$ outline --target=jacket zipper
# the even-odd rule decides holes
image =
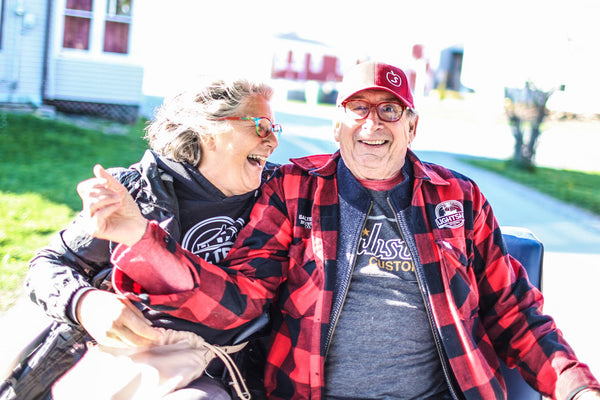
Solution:
[[[348,282],[344,288],[344,295],[342,301],[335,305],[337,307],[332,310],[332,315],[335,315],[335,321],[331,324],[326,338],[327,342],[327,345],[325,353],[324,360],[326,360],[330,346],[332,337],[338,322],[342,307],[345,302],[349,289],[351,279],[355,268],[356,262],[357,257],[353,257],[353,259],[349,274],[348,275]],[[367,219],[366,216],[370,215],[373,205],[373,201],[371,201],[362,225],[360,232],[365,228]],[[358,250],[358,241],[357,246],[356,250]]]
[[[391,203],[388,196],[387,201],[395,216],[395,219],[401,236],[405,243],[409,248],[414,263],[415,261],[415,269],[419,290],[425,306],[427,316],[428,316],[429,325],[433,335],[436,348],[447,384],[453,399],[458,400],[460,399],[457,394],[452,382],[446,361],[447,361],[442,352],[441,339],[433,321],[433,316],[428,299],[424,292],[422,271],[419,263],[414,260],[418,259],[415,257],[418,253],[417,249],[413,246],[412,242],[407,241],[404,232],[409,231],[408,227],[404,219],[400,217]]]

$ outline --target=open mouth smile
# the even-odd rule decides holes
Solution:
[[[247,157],[247,158],[249,161],[251,163],[261,167],[266,163],[267,157],[253,154],[252,154]]]
[[[364,144],[373,146],[385,144],[388,141],[386,140],[360,140],[360,142]]]

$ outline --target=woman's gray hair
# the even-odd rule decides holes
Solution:
[[[239,79],[231,81],[217,80],[197,90],[184,91],[164,100],[163,104],[158,109],[154,119],[145,129],[145,137],[148,141],[151,148],[159,154],[179,162],[186,162],[196,167],[199,165],[202,155],[200,144],[203,136],[222,132],[224,124],[219,118],[231,116],[236,116],[245,105],[254,98],[261,97],[270,100],[274,90],[264,82],[254,82],[244,79]]]

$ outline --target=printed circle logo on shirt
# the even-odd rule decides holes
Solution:
[[[393,71],[388,71],[386,75],[386,78],[388,82],[392,85],[396,87],[400,87],[402,83],[402,80],[399,74],[398,74]]]
[[[453,200],[448,200],[437,205],[435,209],[435,213],[436,217],[435,221],[437,226],[439,229],[446,228],[458,228],[464,226],[464,212],[463,205],[459,201]]]
[[[244,220],[241,217],[234,221],[232,218],[225,216],[221,216],[206,219],[195,225],[186,233],[182,241],[182,247],[212,263],[220,263],[227,255],[232,247],[237,236],[244,224]]]

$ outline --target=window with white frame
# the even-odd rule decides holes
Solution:
[[[93,18],[93,0],[67,0],[65,12],[64,25],[63,47],[67,48],[83,50],[89,50],[90,42],[91,25]]]
[[[99,51],[107,53],[114,53],[127,54],[129,50],[130,28],[132,17],[131,12],[132,0],[67,0],[64,15],[64,25],[63,48],[91,51]]]
[[[123,53],[124,54],[128,53],[129,36],[130,32],[131,16],[131,0],[108,0],[105,23],[103,51],[106,52]]]

